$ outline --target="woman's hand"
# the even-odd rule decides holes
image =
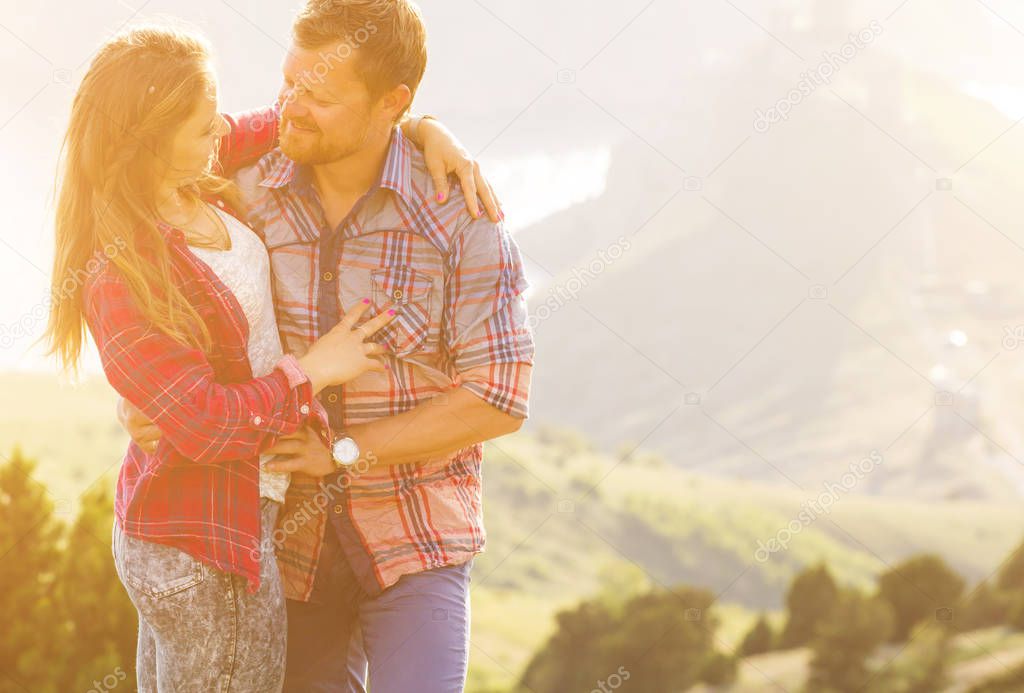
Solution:
[[[464,195],[467,208],[475,219],[482,215],[477,199],[478,195],[490,219],[496,223],[504,219],[500,203],[488,181],[483,177],[479,165],[453,134],[438,121],[431,118],[421,118],[417,127],[417,137],[423,151],[426,165],[435,184],[435,188],[438,193],[437,203],[445,203],[448,199],[450,191],[448,175],[453,172],[459,179]]]
[[[388,352],[386,347],[366,340],[394,319],[396,312],[393,308],[381,313],[357,328],[353,327],[369,307],[370,299],[364,300],[348,311],[339,323],[327,333],[319,338],[298,361],[301,367],[309,378],[315,394],[327,386],[341,385],[368,371],[383,371],[387,368],[382,362],[371,357]]]

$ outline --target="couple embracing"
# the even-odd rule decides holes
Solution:
[[[423,17],[410,0],[309,0],[294,21],[277,104],[235,116],[221,114],[207,45],[192,32],[157,25],[134,29],[106,42],[94,58],[73,101],[58,200],[54,287],[64,298],[53,306],[48,332],[51,349],[66,366],[77,365],[87,331],[96,343],[106,377],[121,397],[117,416],[132,438],[118,475],[113,534],[114,564],[139,616],[137,668],[140,691],[364,691],[369,684],[375,693],[461,692],[469,660],[470,568],[484,545],[481,480],[482,442],[519,429],[526,415],[534,343],[527,325],[522,261],[487,181],[450,132],[434,119],[408,115],[427,62]]]

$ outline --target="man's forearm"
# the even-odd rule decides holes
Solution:
[[[364,456],[371,456],[375,464],[386,465],[402,464],[439,458],[469,446],[513,432],[521,426],[523,420],[506,414],[464,388],[456,388],[401,414],[366,423],[350,426],[345,432],[357,442]]]

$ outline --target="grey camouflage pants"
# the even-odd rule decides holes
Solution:
[[[271,539],[275,526],[279,503],[261,498],[262,525],[261,586],[255,594],[248,593],[244,578],[213,569],[178,549],[125,535],[115,520],[113,532],[113,550],[116,570],[139,614],[137,672],[139,693],[278,693],[283,685],[286,645],[286,607]]]

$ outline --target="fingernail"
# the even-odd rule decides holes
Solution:
[[[394,309],[390,309],[388,312],[388,315],[392,315],[390,316],[396,315],[396,311]]]
[[[370,299],[366,298],[365,297],[362,301],[363,304],[368,304],[370,303]]]
[[[438,193],[437,198],[437,200],[439,203],[444,201],[444,194],[442,193]]]

